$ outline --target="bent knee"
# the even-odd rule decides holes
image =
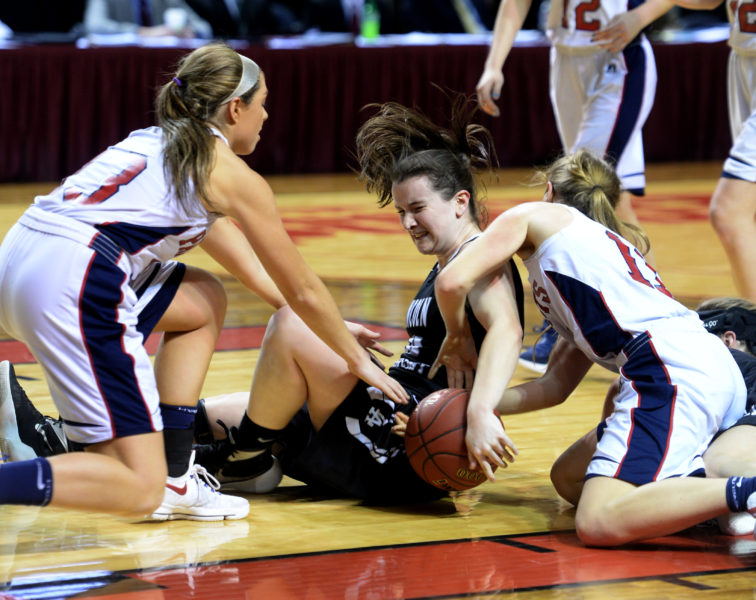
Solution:
[[[298,334],[303,335],[305,331],[310,332],[309,328],[306,325],[290,306],[286,305],[278,309],[270,318],[266,329],[265,338],[292,340],[292,334]]]
[[[227,307],[227,296],[224,285],[216,275],[197,268],[189,268],[171,304],[172,314],[172,318],[178,319],[183,327],[196,328],[210,324],[219,328],[223,324]]]
[[[709,205],[709,220],[715,230],[721,235],[725,235],[753,221],[753,208],[746,203],[742,199],[727,193],[715,193]]]
[[[605,515],[589,515],[581,514],[579,510],[575,520],[576,535],[587,546],[607,547],[620,545],[630,540],[618,533],[616,523],[612,523],[610,519]]]
[[[724,207],[720,204],[711,203],[709,207],[709,212],[708,214],[710,223],[717,232],[722,233],[728,232],[732,225],[733,214],[728,208]]]

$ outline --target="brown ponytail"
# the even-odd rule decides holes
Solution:
[[[164,166],[166,175],[180,203],[188,210],[192,210],[190,192],[193,183],[195,195],[211,206],[207,193],[207,183],[214,161],[215,136],[208,130],[212,119],[227,96],[234,91],[242,75],[242,63],[237,53],[226,44],[210,44],[197,49],[183,57],[173,78],[161,88],[156,100],[158,123],[164,134]],[[240,97],[244,103],[249,103],[258,88],[259,84]]]
[[[488,215],[477,199],[474,172],[479,168],[491,169],[496,160],[491,135],[487,128],[470,122],[476,110],[471,100],[459,94],[453,100],[449,127],[445,129],[438,126],[424,114],[394,102],[369,105],[365,108],[378,108],[377,113],[365,122],[358,132],[356,139],[357,156],[360,180],[365,181],[368,192],[377,192],[379,206],[384,207],[392,201],[391,189],[393,183],[399,183],[413,176],[426,176],[438,192],[446,199],[450,199],[461,189],[470,193],[470,214],[474,222],[481,228]]]

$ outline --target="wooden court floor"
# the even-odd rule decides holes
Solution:
[[[751,536],[726,537],[707,524],[676,535],[613,550],[585,548],[574,535],[574,509],[558,498],[548,479],[552,461],[575,439],[595,425],[611,374],[595,366],[573,396],[560,407],[506,419],[505,426],[521,452],[515,464],[498,473],[497,481],[434,503],[394,507],[371,506],[350,500],[314,496],[300,483],[287,478],[275,493],[250,497],[251,511],[245,521],[141,523],[107,515],[22,507],[0,507],[0,598],[88,598],[128,600],[195,598],[222,599],[377,599],[464,598],[571,599],[756,598],[756,543]],[[374,325],[382,331],[386,345],[399,354],[406,339],[403,329],[405,310],[433,260],[417,254],[391,208],[380,210],[351,176],[271,179],[284,221],[304,256],[333,291],[345,317]],[[719,175],[720,164],[651,165],[647,197],[635,207],[653,243],[661,278],[672,293],[691,308],[706,297],[735,294],[724,253],[707,221],[707,202]],[[200,250],[184,256],[186,261],[216,271],[227,285],[229,300],[227,322],[203,390],[208,395],[248,389],[269,309],[225,276]],[[56,415],[39,368],[22,346],[0,332],[0,359],[12,360],[27,392],[44,413]],[[518,202],[539,199],[543,190],[525,186],[529,171],[505,171],[487,185],[488,206],[492,216]],[[0,185],[0,237],[37,193],[45,193],[51,184]],[[534,340],[530,327],[540,322],[533,304],[527,300],[526,344]],[[534,376],[518,366],[515,383]]]

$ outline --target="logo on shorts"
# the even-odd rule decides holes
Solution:
[[[37,464],[37,486],[38,490],[44,490],[45,488],[45,484],[44,479],[42,473],[42,468],[40,464]]]

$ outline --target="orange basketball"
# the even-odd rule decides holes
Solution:
[[[410,416],[405,435],[405,446],[410,463],[416,472],[423,480],[436,487],[449,491],[470,489],[484,482],[487,478],[481,470],[470,470],[465,440],[466,424],[466,411],[469,398],[469,390],[459,389],[442,389],[430,394],[419,403],[417,408]],[[495,471],[497,465],[491,465]]]

